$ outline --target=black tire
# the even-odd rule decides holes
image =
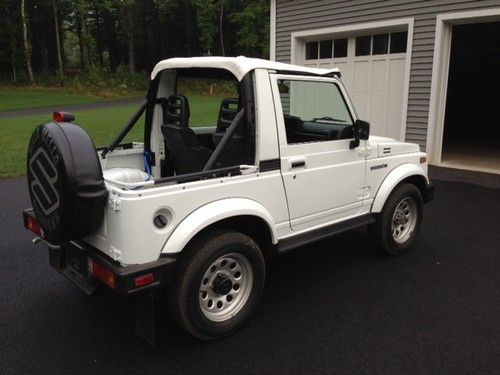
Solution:
[[[45,238],[55,244],[60,244],[70,240],[80,239],[96,230],[100,225],[102,221],[107,198],[107,191],[104,183],[101,166],[92,141],[86,132],[78,126],[68,123],[49,123],[38,126],[34,131],[29,142],[27,160],[27,170],[28,188],[35,216],[43,229]]]
[[[203,340],[212,340],[231,334],[243,325],[255,310],[260,299],[265,279],[265,263],[263,255],[258,246],[251,238],[243,234],[229,230],[213,230],[203,234],[192,242],[178,261],[176,275],[173,282],[169,287],[167,298],[169,309],[173,317],[179,325],[192,335]],[[201,298],[205,273],[210,271],[211,265],[225,255],[234,256],[234,254],[244,257],[252,268],[253,278],[250,291],[245,303],[241,307],[233,316],[223,321],[214,321],[208,318],[202,310]],[[214,278],[220,273],[214,272]],[[231,288],[237,286],[231,284]],[[220,272],[224,273],[225,269]]]
[[[369,232],[377,247],[377,249],[386,254],[395,256],[407,252],[411,247],[419,231],[422,220],[423,212],[423,201],[422,196],[418,188],[414,184],[405,183],[396,187],[387,200],[382,211],[376,218],[376,222],[369,227]],[[404,199],[409,205],[414,204],[414,211],[416,215],[414,228],[407,231],[405,236],[400,237],[398,242],[394,237],[399,238],[396,231],[393,237],[393,217],[397,208]],[[394,224],[397,228],[399,224]],[[396,216],[395,220],[399,219]]]

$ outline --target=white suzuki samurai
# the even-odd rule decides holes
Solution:
[[[416,238],[422,220],[423,204],[433,198],[433,186],[428,180],[426,156],[417,145],[369,135],[369,124],[359,119],[337,69],[316,69],[251,58],[200,57],[169,59],[159,62],[152,72],[150,88],[138,111],[108,147],[96,148],[85,130],[71,123],[75,116],[62,112],[54,112],[54,120],[35,128],[29,144],[27,170],[30,196],[33,208],[24,211],[24,225],[36,234],[35,241],[48,244],[50,264],[90,295],[102,283],[122,295],[136,295],[136,332],[153,342],[157,296],[166,295],[170,312],[179,325],[198,338],[213,339],[232,333],[245,322],[256,308],[264,285],[267,257],[356,227],[367,226],[376,246],[385,253],[396,255],[407,251]],[[144,114],[142,142],[124,143],[125,137]],[[198,87],[205,95],[194,93]]]

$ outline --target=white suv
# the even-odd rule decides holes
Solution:
[[[153,323],[157,296],[166,294],[172,315],[181,326],[197,338],[210,339],[230,334],[244,323],[257,306],[264,283],[267,257],[354,228],[368,225],[376,247],[393,256],[405,252],[414,241],[422,221],[423,203],[433,198],[433,185],[428,181],[426,156],[417,145],[369,135],[369,124],[360,120],[342,82],[339,70],[315,69],[251,58],[200,57],[167,59],[157,64],[152,73],[149,93],[137,112],[109,146],[96,149],[86,131],[70,122],[75,119],[70,113],[56,112],[53,121],[35,128],[28,150],[28,183],[33,208],[24,211],[25,226],[37,234],[36,240],[48,244],[51,264],[90,295],[98,284],[105,284],[118,293],[142,296],[136,299],[137,331],[151,342],[154,338]],[[143,142],[121,143],[143,113],[145,117]],[[216,113],[211,120],[205,114],[216,99]],[[192,94],[195,87],[210,92],[204,96]]]

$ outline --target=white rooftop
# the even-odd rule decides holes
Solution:
[[[151,74],[151,79],[154,79],[159,72],[164,69],[187,68],[219,68],[228,70],[240,81],[249,72],[255,69],[263,69],[294,72],[307,73],[317,75],[328,75],[334,73],[339,73],[338,68],[330,69],[313,68],[271,61],[262,59],[252,58],[248,58],[243,56],[231,57],[203,56],[205,57],[176,58],[172,58],[160,61],[154,68]]]

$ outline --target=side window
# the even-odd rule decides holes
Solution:
[[[278,85],[281,101],[288,144],[346,139],[353,138],[353,120],[343,96],[337,84],[331,82],[319,81],[287,80],[278,80]]]

